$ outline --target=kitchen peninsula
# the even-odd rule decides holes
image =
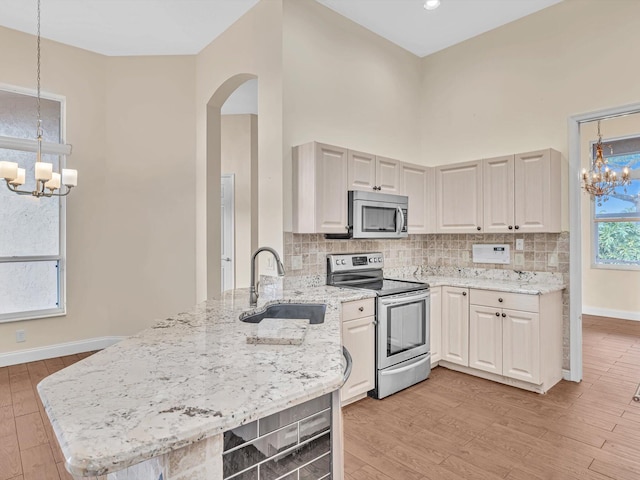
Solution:
[[[227,292],[221,299],[204,302],[189,312],[158,322],[153,326],[47,378],[37,387],[66,460],[66,467],[75,478],[158,480],[241,479],[258,478],[251,467],[256,462],[289,454],[294,458],[286,468],[297,468],[296,457],[304,457],[308,445],[318,438],[328,444],[329,435],[311,427],[333,413],[334,421],[338,410],[337,395],[330,395],[342,386],[345,366],[342,350],[340,315],[341,302],[372,297],[371,292],[324,287],[284,290],[272,285],[259,298],[258,310],[271,303],[327,303],[324,323],[309,326],[302,345],[281,345],[247,344],[247,337],[255,333],[258,325],[239,321],[240,314],[248,309],[249,297],[247,289]],[[268,430],[279,435],[277,439],[264,439],[263,424],[287,417],[303,432],[303,416],[296,408],[309,414],[309,436],[292,444],[287,439],[287,423],[280,423]],[[258,438],[246,447],[240,445],[254,438]],[[324,413],[311,416],[324,407]],[[235,460],[230,453],[239,452]]]

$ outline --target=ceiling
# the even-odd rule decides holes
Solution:
[[[258,2],[258,0],[42,0],[42,36],[63,43],[111,56],[154,55],[181,55],[196,54]],[[438,9],[429,12],[423,8],[424,0],[315,0],[357,23],[421,57],[455,44],[557,3],[563,0],[444,0]],[[36,0],[0,0],[0,26],[35,34]]]

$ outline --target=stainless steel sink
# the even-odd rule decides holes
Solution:
[[[324,322],[326,308],[326,304],[297,304],[288,303],[284,304],[277,304],[268,306],[265,310],[248,315],[245,313],[241,314],[240,321],[251,323],[258,323],[264,318],[295,319],[309,319],[310,324],[319,324]]]

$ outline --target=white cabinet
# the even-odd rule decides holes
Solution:
[[[293,148],[293,218],[292,225],[294,233],[327,233],[342,234],[347,232],[347,191],[345,183],[347,176],[347,149],[313,142]]]
[[[537,386],[534,390],[544,392],[560,380],[562,376],[562,308],[561,293],[557,292],[541,295],[530,295],[470,289],[470,367]]]
[[[468,288],[445,286],[442,289],[442,337],[442,348],[441,359],[452,363],[467,366],[469,365],[469,303]]]
[[[348,157],[348,175],[347,190],[356,190],[377,191],[394,194],[400,194],[401,190],[401,176],[400,167],[402,162],[395,160],[362,152],[349,150]]]
[[[515,229],[525,233],[534,232],[561,232],[562,203],[561,180],[562,173],[560,152],[551,149],[542,150],[515,155],[514,173],[515,177]]]
[[[436,212],[437,224],[436,229],[437,233],[477,233],[482,230],[483,218],[482,161],[475,161],[435,167]]]
[[[435,213],[434,207],[435,203],[434,178],[433,168],[403,163],[400,165],[400,173],[401,177],[400,182],[402,186],[401,194],[408,196],[408,233],[412,234],[417,233],[434,233]]]
[[[364,397],[368,391],[375,388],[375,308],[374,299],[367,299],[358,301],[343,303],[342,308],[342,328],[343,344],[350,353],[353,363],[350,377],[341,388],[341,403],[344,405]]]
[[[484,231],[491,233],[504,233],[514,231],[526,233],[537,232],[559,232],[561,228],[561,162],[560,153],[552,149],[547,149],[526,153],[483,160],[483,175]]]
[[[430,288],[430,346],[431,360],[432,366],[442,358],[442,293],[442,287],[440,286]]]

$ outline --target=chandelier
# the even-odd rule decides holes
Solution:
[[[67,196],[73,187],[77,186],[78,170],[70,169],[62,169],[60,173],[53,171],[53,165],[42,161],[42,153],[43,133],[41,117],[41,104],[40,65],[41,56],[40,13],[40,0],[37,0],[37,121],[35,177],[35,188],[31,191],[18,189],[25,184],[25,169],[19,167],[17,162],[0,161],[0,177],[4,179],[9,190],[21,195],[31,195],[37,197]],[[1,138],[8,141],[1,143],[5,147],[33,151],[30,147],[31,142],[21,142],[17,139],[8,139],[5,137]],[[70,153],[70,149],[66,147],[65,151]],[[67,188],[63,191],[61,189],[62,185]],[[24,143],[29,143],[25,148]]]
[[[620,186],[626,186],[630,184],[630,174],[628,166],[624,168],[619,178],[617,173],[609,168],[607,160],[603,156],[603,152],[602,137],[600,129],[600,120],[598,120],[597,129],[598,127],[598,141],[596,145],[596,157],[592,162],[591,168],[588,172],[585,168],[582,171],[582,185],[583,189],[599,202],[607,200],[609,195],[613,193],[614,189]]]

